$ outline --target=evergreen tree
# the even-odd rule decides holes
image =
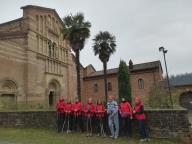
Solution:
[[[132,102],[131,93],[130,75],[128,68],[128,67],[125,61],[121,60],[119,65],[118,76],[118,83],[119,97],[119,101],[120,101],[122,97],[123,99],[123,97],[131,103]]]

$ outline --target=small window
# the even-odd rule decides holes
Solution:
[[[111,82],[108,82],[108,91],[112,91],[112,86]]]
[[[139,79],[138,82],[138,88],[140,89],[144,89],[144,80],[143,79]]]
[[[56,58],[56,45],[57,44],[53,43],[52,48],[52,53],[53,51],[52,56],[54,58]]]
[[[49,57],[52,57],[52,45],[50,40],[48,43],[49,53]]]
[[[98,92],[98,84],[94,84],[94,92]]]

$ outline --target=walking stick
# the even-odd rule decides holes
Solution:
[[[63,123],[62,129],[62,133],[63,132],[66,121],[67,117],[67,113],[65,113],[65,119]]]
[[[90,129],[91,131],[90,136],[92,136],[92,119],[90,115]]]
[[[67,135],[69,132],[69,126],[70,122],[69,124],[70,120],[69,118],[70,116],[68,112],[67,117],[67,121],[68,119],[67,124]]]
[[[74,126],[74,130],[77,130],[77,123],[79,123],[75,121],[79,120],[77,118],[77,113],[76,112],[74,113],[75,119],[74,121],[73,119],[74,124],[73,128]]]
[[[89,130],[88,126],[89,128],[89,118],[87,114],[87,121],[86,125],[87,131],[87,135],[88,137]]]
[[[102,117],[100,117],[100,130],[101,136],[105,136],[104,127],[103,126]]]

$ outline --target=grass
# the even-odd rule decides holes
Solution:
[[[53,130],[41,129],[25,129],[7,128],[0,128],[0,144],[138,144],[140,143],[138,138],[133,138],[129,139],[125,137],[120,137],[116,140],[107,137],[107,138],[96,137],[96,136],[91,137],[87,137],[86,138],[85,133],[73,133],[69,134],[63,133],[65,134],[59,134]],[[144,142],[142,143],[155,144],[182,144],[181,140],[175,139],[151,139],[150,142]]]

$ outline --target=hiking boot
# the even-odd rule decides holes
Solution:
[[[87,132],[86,137],[89,137],[89,133],[88,134]]]
[[[100,133],[99,133],[95,136],[99,137],[100,135]]]
[[[150,138],[146,138],[146,141],[150,141]]]
[[[92,133],[90,133],[89,136],[92,137]]]
[[[114,136],[114,139],[117,139],[118,137],[119,136]]]
[[[105,132],[102,136],[103,137],[105,138],[106,136]]]
[[[140,139],[140,142],[144,142],[148,140],[146,139]]]

